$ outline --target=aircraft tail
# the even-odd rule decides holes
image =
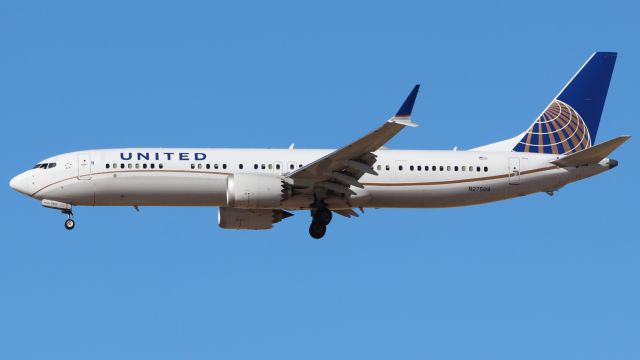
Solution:
[[[553,161],[551,163],[562,167],[581,166],[585,165],[596,164],[604,159],[626,141],[630,139],[631,136],[623,135],[581,151],[574,153]]]
[[[587,61],[526,131],[511,139],[478,148],[473,150],[492,150],[557,154],[571,154],[589,148],[594,144],[617,55],[615,52],[595,52]]]

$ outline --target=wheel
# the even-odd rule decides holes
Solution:
[[[324,224],[324,225],[328,225],[331,222],[332,218],[332,211],[326,208],[320,208],[315,211],[314,216],[314,220],[318,221]]]
[[[312,221],[309,230],[310,235],[315,239],[320,239],[325,235],[326,231],[326,225],[320,222],[316,221]]]
[[[68,230],[72,230],[75,226],[75,221],[72,219],[67,219],[65,222],[65,228]]]

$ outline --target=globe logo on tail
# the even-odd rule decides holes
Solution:
[[[515,151],[526,152],[554,154],[570,154],[592,147],[591,138],[588,128],[579,113],[566,103],[556,99],[547,108],[544,112],[534,123],[519,142],[514,149]]]

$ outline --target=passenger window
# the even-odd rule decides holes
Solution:
[[[226,163],[225,165],[224,163],[222,166],[223,169],[226,169],[227,167]]]
[[[436,166],[432,166],[432,171],[436,171]]]
[[[106,165],[107,170],[108,169],[110,168],[110,164],[108,162]]]
[[[410,167],[410,171],[414,171],[414,167],[412,164]]]
[[[127,163],[127,166],[130,170],[133,166],[130,162],[128,165]]]
[[[472,172],[473,172],[473,166],[469,166],[469,171]]]
[[[294,168],[294,164],[290,164],[290,170],[293,170]]]
[[[147,164],[145,163],[142,165],[143,169],[146,169],[147,168]]]
[[[447,171],[451,171],[451,166],[447,166]]]
[[[191,163],[190,165],[191,169],[195,169],[195,164]],[[146,163],[144,166],[146,167]]]
[[[377,170],[381,171],[380,170],[382,169],[381,165],[377,165]]]
[[[258,170],[256,169],[258,169],[258,164],[254,164],[254,169]]]
[[[272,164],[268,164],[268,169],[271,170],[273,169],[272,165],[273,166]]]
[[[115,163],[113,163],[113,168],[116,169],[117,168],[117,164]]]
[[[198,165],[198,169],[202,169],[202,165],[200,162]]]
[[[123,170],[125,166],[122,162],[120,165],[121,170],[122,168]]]
[[[390,170],[390,166],[388,165],[386,165],[385,168],[388,172]]]
[[[464,172],[465,170],[466,172],[466,166],[462,166],[461,170]]]
[[[214,169],[218,169],[218,164],[214,164]]]
[[[276,170],[280,170],[281,166],[280,168],[280,164],[276,164]]]
[[[440,171],[444,171],[444,166],[440,166],[440,170],[439,168]]]
[[[421,168],[421,166],[417,166],[417,170],[419,171],[423,170]]]
[[[478,165],[476,168],[477,173],[478,172],[482,171],[481,170],[481,169]]]
[[[488,167],[485,166],[484,168],[484,172],[488,172]]]
[[[137,164],[139,163],[135,164],[135,168],[138,169],[139,168],[139,164]]]
[[[161,162],[158,166],[159,169],[163,169],[163,165]]]
[[[206,168],[207,170],[210,169],[211,165],[210,167],[210,164],[206,164]]]
[[[264,170],[265,170],[265,164],[261,164],[261,169]]]
[[[303,166],[303,164],[299,164],[299,168],[302,168]]]
[[[243,164],[239,164],[239,169],[243,169]]]
[[[151,163],[150,166],[151,169],[154,169],[155,168],[155,164],[153,163]]]
[[[459,170],[458,166],[455,166],[454,169],[454,171],[458,171]]]

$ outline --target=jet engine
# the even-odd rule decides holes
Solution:
[[[236,208],[253,209],[270,209],[279,207],[282,203],[287,193],[287,188],[282,177],[254,174],[234,174],[227,177],[227,206]]]
[[[218,223],[221,228],[228,229],[248,229],[252,230],[271,229],[274,223],[278,223],[283,219],[292,216],[293,214],[282,210],[260,209],[241,209],[225,207],[220,207],[218,213]]]

